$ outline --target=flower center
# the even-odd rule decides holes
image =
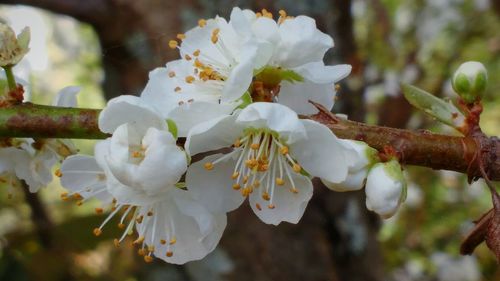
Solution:
[[[232,188],[241,192],[242,196],[246,197],[254,192],[258,192],[262,199],[269,202],[267,207],[271,209],[275,209],[274,200],[275,188],[284,188],[287,179],[289,183],[289,191],[293,193],[298,193],[292,174],[301,172],[302,168],[290,155],[288,146],[279,137],[276,133],[265,130],[250,130],[242,137],[237,139],[234,144],[234,151],[221,157],[213,162],[207,162],[204,166],[206,170],[213,170],[216,164],[236,154],[238,155],[235,167],[231,176],[233,181]],[[260,211],[261,207],[257,202],[256,206]]]
[[[288,81],[292,83],[299,82],[303,82],[303,77],[291,70],[287,70],[280,67],[266,66],[259,71],[254,77],[251,85],[249,91],[253,101],[256,102],[274,102],[277,100],[280,90],[280,85],[283,80]]]

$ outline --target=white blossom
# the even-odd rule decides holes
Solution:
[[[356,152],[357,156],[354,163],[348,168],[348,174],[345,180],[341,182],[337,183],[328,182],[327,180],[322,179],[322,182],[330,189],[341,192],[348,191],[353,191],[358,190],[363,188],[368,172],[371,167],[378,159],[376,150],[370,147],[365,143],[360,141],[344,140],[339,140],[343,143],[348,147],[350,147]]]
[[[407,185],[401,170],[401,167],[395,159],[388,162],[375,164],[370,170],[367,177],[365,190],[366,194],[366,205],[368,209],[375,212],[384,218],[390,218],[395,214],[401,204],[406,198],[406,193]]]
[[[28,46],[30,41],[30,31],[27,27],[22,30],[21,33],[16,36],[13,30],[6,24],[0,23],[0,65],[1,67],[16,65],[24,56],[29,50]]]
[[[314,121],[298,119],[297,114],[285,106],[274,103],[253,103],[235,114],[208,121],[193,127],[188,136],[185,146],[190,155],[231,147],[232,151],[228,153],[213,155],[191,165],[186,176],[187,185],[197,199],[213,212],[227,212],[237,208],[248,196],[251,207],[259,218],[266,223],[278,225],[281,221],[298,223],[313,192],[310,176],[323,178],[332,182],[340,182],[346,179],[349,165],[354,161],[355,153],[339,141],[327,127]]]
[[[190,191],[183,189],[184,185],[178,182],[187,169],[187,155],[176,143],[174,136],[168,131],[168,127],[162,117],[156,113],[154,109],[137,97],[121,96],[110,101],[101,114],[99,120],[99,126],[104,131],[113,133],[112,137],[98,143],[95,148],[95,158],[79,155],[68,158],[61,167],[61,184],[72,192],[65,194],[64,198],[86,199],[96,197],[105,203],[112,204],[112,211],[100,226],[93,231],[99,236],[110,219],[122,211],[119,227],[124,229],[123,235],[114,241],[118,246],[135,226],[138,236],[134,243],[140,247],[139,252],[147,262],[152,261],[152,255],[171,263],[180,264],[193,260],[201,259],[215,248],[221,236],[226,224],[225,214],[213,214],[193,199]]]

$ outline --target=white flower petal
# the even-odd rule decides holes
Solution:
[[[322,60],[327,50],[333,47],[333,41],[330,36],[318,30],[314,19],[304,16],[298,16],[293,19],[286,20],[280,25],[279,30],[281,36],[281,40],[275,58],[278,65],[287,68],[292,68],[311,62]]]
[[[286,138],[287,142],[291,143],[299,139],[304,139],[306,135],[305,129],[296,113],[289,108],[281,104],[262,102],[257,102],[251,104],[241,111],[236,120],[237,123],[248,128],[267,128],[279,133],[281,138]]]
[[[112,200],[112,196],[106,191],[106,177],[104,172],[100,166],[97,163],[94,157],[83,155],[72,155],[65,159],[61,166],[60,170],[62,174],[61,179],[61,185],[72,192],[78,193],[85,198],[89,198],[93,197],[105,202],[109,202]]]
[[[231,104],[224,104],[204,102],[195,102],[190,103],[186,103],[178,107],[171,111],[168,117],[173,120],[176,124],[178,129],[178,137],[186,137],[190,129],[199,124],[207,121],[213,119],[230,114],[238,105],[233,103]]]
[[[341,144],[336,136],[325,126],[317,122],[310,120],[301,120],[306,129],[308,138],[289,144],[290,148],[290,155],[297,159],[298,163],[312,176],[323,178],[330,182],[337,183],[343,181],[347,177],[348,167],[352,164],[351,160],[347,158],[354,152]]]
[[[169,132],[157,130],[156,128],[149,128],[141,143],[141,139],[137,140],[136,131],[135,133],[131,126],[121,125],[115,132],[111,140],[109,149],[110,153],[107,159],[107,163],[114,177],[123,184],[128,186],[135,187],[142,190],[142,194],[153,197],[161,195],[165,190],[173,186],[180,178],[187,168],[187,161],[185,153],[177,146],[173,137]],[[146,147],[143,158],[138,162],[134,159],[133,152],[129,150],[134,147]]]
[[[201,259],[214,249],[221,237],[226,224],[226,215],[213,215],[208,212],[200,205],[189,197],[188,192],[182,190],[174,189],[169,192],[167,200],[147,206],[141,208],[140,213],[147,221],[137,225],[139,236],[145,237],[145,243],[148,245],[154,245],[154,252],[155,256],[170,263],[177,264],[183,264],[189,261]],[[146,214],[150,209],[153,213],[153,217],[148,218]],[[177,240],[171,246],[169,242],[172,239]],[[168,242],[163,244],[159,242],[162,239]],[[173,254],[169,257],[166,255],[167,251]]]
[[[403,199],[403,193],[406,188],[406,184],[402,175],[399,175],[399,179],[392,174],[397,173],[401,174],[401,171],[397,162],[387,162],[385,163],[376,163],[369,172],[366,183],[366,203],[367,209],[372,210],[384,218],[389,218],[395,214],[399,207]],[[394,167],[400,170],[391,172],[385,169],[393,169]]]
[[[55,106],[64,107],[76,107],[77,105],[77,95],[81,89],[80,87],[74,86],[69,86],[60,90],[57,95],[52,104]]]
[[[123,124],[128,123],[144,128],[154,127],[160,129],[166,129],[166,123],[162,118],[152,107],[139,97],[128,95],[123,95],[110,100],[99,116],[99,126],[100,130],[106,133],[113,133],[117,127]]]
[[[252,81],[253,75],[254,66],[256,57],[257,57],[259,48],[257,43],[253,41],[250,41],[242,47],[241,54],[241,58],[243,58],[231,71],[227,79],[224,83],[224,86],[222,92],[222,101],[227,102],[234,101],[242,96],[248,89]]]
[[[293,173],[292,176],[295,186],[298,191],[297,193],[291,192],[291,184],[288,178],[285,178],[285,184],[282,186],[276,186],[274,190],[273,201],[274,209],[270,209],[268,206],[270,202],[263,199],[259,192],[265,186],[262,186],[255,190],[250,195],[249,202],[256,215],[265,223],[270,224],[277,225],[283,221],[294,223],[298,223],[303,214],[308,203],[313,193],[313,187],[310,179],[300,174]]]
[[[289,107],[295,111],[298,114],[310,115],[318,112],[317,108],[310,103],[309,100],[319,103],[329,110],[334,106],[335,91],[334,84],[318,84],[307,81],[302,82],[292,83],[285,81],[281,83],[280,93],[278,99],[279,103]]]
[[[235,115],[229,115],[213,119],[202,123],[194,127],[189,131],[185,145],[186,152],[190,155],[194,155],[203,152],[211,151],[230,146],[233,144],[237,137],[239,137],[244,128],[235,123]]]
[[[349,75],[352,69],[351,65],[344,64],[340,65],[332,65],[325,66],[324,61],[316,61],[318,62],[313,62],[302,65],[293,69],[296,72],[306,79],[312,82],[320,84],[329,84],[336,83]]]
[[[362,189],[365,183],[366,178],[368,174],[368,169],[361,169],[352,173],[348,173],[347,178],[343,181],[339,183],[335,183],[329,182],[325,179],[321,179],[324,185],[330,189],[335,191],[342,192],[353,191]]]
[[[223,213],[231,211],[235,209],[241,205],[245,198],[241,195],[239,191],[232,189],[233,180],[231,177],[237,161],[231,156],[224,160],[215,164],[212,170],[208,170],[204,168],[204,164],[208,162],[212,162],[216,159],[220,158],[222,154],[215,155],[209,156],[189,166],[186,176],[186,183],[194,198],[204,205],[208,210],[214,213]]]

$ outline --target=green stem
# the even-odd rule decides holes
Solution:
[[[3,67],[5,72],[8,84],[9,90],[11,90],[12,91],[17,89],[17,83],[16,83],[14,75],[13,76],[12,66],[5,66]]]
[[[6,107],[0,109],[0,137],[16,137],[23,138],[27,137],[34,138],[62,138],[85,139],[103,139],[109,136],[101,132],[98,127],[97,121],[100,110],[92,109],[67,108],[41,105],[36,105],[29,103],[23,103],[23,104]]]

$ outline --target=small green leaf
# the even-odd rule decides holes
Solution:
[[[172,134],[175,139],[177,139],[178,135],[178,130],[175,122],[172,119],[168,119],[166,120],[169,132]]]
[[[440,121],[452,127],[457,129],[462,123],[465,118],[461,112],[450,102],[445,101],[423,90],[411,85],[403,84],[403,92],[405,97],[409,103]]]

